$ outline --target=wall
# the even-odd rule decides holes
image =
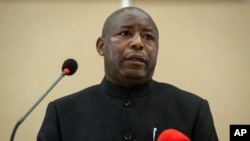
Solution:
[[[13,0],[7,1],[1,0],[0,5],[0,63],[1,67],[0,80],[0,140],[9,140],[12,129],[16,122],[40,96],[59,75],[62,62],[68,58],[75,58],[79,64],[78,72],[71,77],[66,76],[23,123],[19,128],[15,140],[26,141],[36,140],[36,135],[41,125],[48,102],[100,82],[103,77],[103,60],[96,52],[95,45],[96,39],[100,35],[103,22],[108,15],[119,7],[119,0],[111,0],[104,2],[100,0],[54,0],[50,1],[34,0]],[[209,101],[220,141],[229,141],[229,124],[250,124],[249,102],[250,82],[250,27],[250,1],[238,0],[209,0],[205,1],[201,0],[168,0],[164,1],[156,0],[152,1],[148,0],[144,1],[134,0],[133,5],[143,8],[154,18],[160,30],[160,51],[154,79],[160,81],[173,84],[183,89],[193,92]]]

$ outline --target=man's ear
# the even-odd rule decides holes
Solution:
[[[105,39],[101,37],[99,37],[96,42],[96,48],[99,55],[103,56],[104,54],[104,41]]]

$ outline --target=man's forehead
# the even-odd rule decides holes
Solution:
[[[134,9],[136,8],[132,9],[125,9],[118,11],[116,12],[118,13],[114,13],[114,15],[119,16],[136,15],[139,15],[145,17],[149,17],[149,15],[148,15],[144,12],[138,9]]]
[[[116,11],[108,17],[105,23],[103,31],[109,30],[116,27],[120,27],[127,24],[133,24],[133,22],[136,22],[147,26],[153,28],[151,29],[155,29],[158,35],[158,30],[156,26],[156,25],[153,20],[147,13],[140,9],[135,7],[126,7],[128,8],[123,8]],[[104,34],[108,32],[103,32]]]
[[[116,15],[113,19],[113,24],[111,25],[117,27],[126,26],[132,26],[134,24],[139,24],[149,27],[154,28],[155,25],[152,19],[148,15],[141,11],[137,9],[126,9]]]
[[[112,17],[111,19],[118,22],[120,21],[123,22],[129,20],[133,20],[137,19],[142,21],[144,20],[150,22],[148,21],[153,22],[150,16],[148,15],[144,12],[140,10],[136,9],[124,9],[120,11],[118,11],[113,15],[113,19]]]

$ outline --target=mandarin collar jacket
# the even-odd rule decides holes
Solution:
[[[83,90],[56,100],[49,103],[46,112],[45,117],[37,137],[37,141],[122,141],[156,141],[158,136],[166,129],[175,129],[181,132],[193,141],[218,141],[218,139],[214,125],[208,102],[198,96],[180,89],[169,84],[161,83],[151,80],[144,84],[133,87],[128,91],[125,87],[117,85],[104,78],[100,84],[89,87]]]

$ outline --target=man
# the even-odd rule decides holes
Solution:
[[[157,27],[153,20],[147,13],[140,9],[135,7],[126,7],[118,10],[111,14],[105,21],[101,37],[97,39],[96,45],[97,51],[104,59],[105,76],[100,85],[92,86],[74,94],[51,102],[48,106],[45,118],[38,135],[38,141],[119,141],[123,140],[128,141],[148,141],[157,140],[157,138],[165,129],[175,129],[182,133],[192,141],[216,141],[218,140],[209,106],[207,101],[193,94],[186,92],[168,84],[156,82],[152,78],[157,60],[159,35]]]

